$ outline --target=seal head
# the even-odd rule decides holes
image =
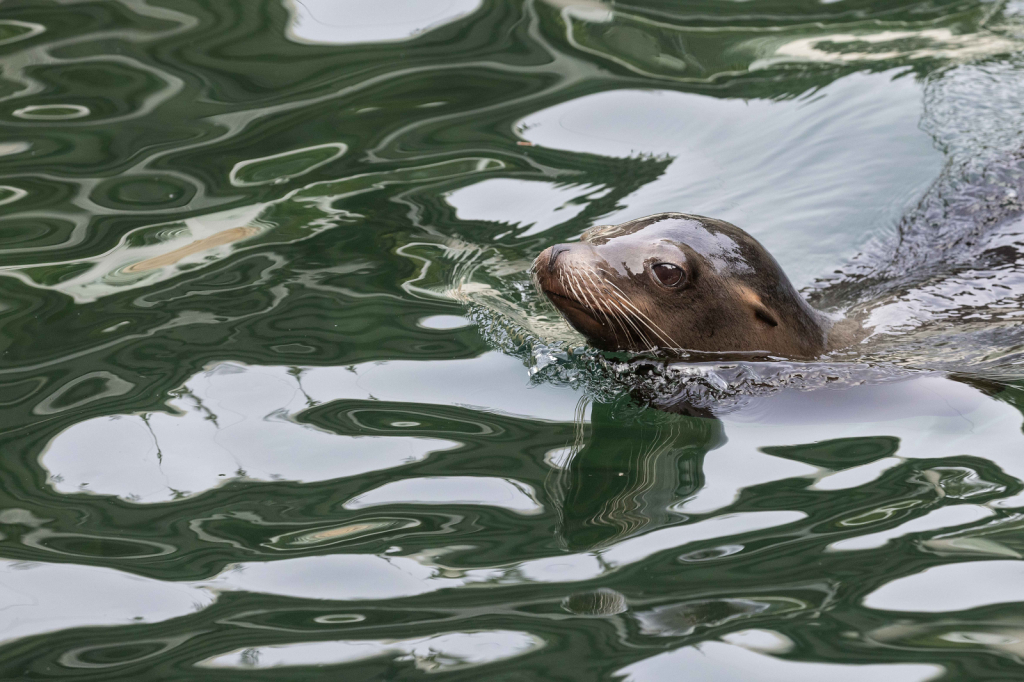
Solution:
[[[814,358],[829,349],[830,318],[807,305],[768,251],[744,230],[723,221],[682,213],[663,213],[616,225],[594,227],[583,234],[579,243],[559,244],[542,251],[534,263],[534,276],[539,287],[574,328],[603,350],[641,351],[655,349],[712,352],[759,352],[793,358]]]

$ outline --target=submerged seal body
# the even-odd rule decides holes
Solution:
[[[594,227],[583,234],[580,242],[552,246],[541,253],[534,263],[534,276],[540,288],[572,326],[602,350],[640,351],[656,349],[713,352],[760,352],[793,358],[812,358],[849,343],[845,327],[810,306],[794,288],[776,261],[761,244],[740,228],[720,220],[680,213],[662,213],[616,225]]]

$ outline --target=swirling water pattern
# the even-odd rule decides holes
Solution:
[[[184,0],[7,0],[0,7],[0,670],[2,679],[175,680],[483,678],[513,680],[1017,680],[1024,664],[1022,392],[1016,362],[1018,180],[1022,12],[1017,3],[754,0],[746,3],[571,0]],[[535,253],[592,225],[661,210],[709,213],[742,224],[769,246],[797,282],[826,305],[889,295],[872,314],[896,331],[919,330],[854,363],[698,363],[674,368],[697,403],[718,419],[647,407],[642,383],[588,351],[529,288],[526,270]],[[1001,261],[966,259],[963,235],[998,250]]]

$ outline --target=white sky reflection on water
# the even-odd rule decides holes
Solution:
[[[685,547],[689,544],[777,527],[802,520],[806,515],[795,511],[767,511],[729,514],[686,525],[659,529],[650,533],[626,539],[602,550],[556,555],[504,565],[462,569],[454,569],[436,561],[439,552],[417,556],[384,556],[359,554],[306,556],[270,562],[245,562],[228,568],[215,578],[198,584],[218,592],[229,591],[255,592],[295,597],[350,601],[397,598],[480,584],[501,585],[577,583],[606,576],[624,567],[634,565],[661,551]]]
[[[0,560],[0,640],[5,641],[71,627],[123,625],[145,622],[150,623],[186,615],[211,605],[215,598],[212,592],[189,583],[179,583],[145,578],[110,568],[71,564],[57,564]]]
[[[894,459],[976,455],[992,460],[1011,476],[1024,477],[1014,445],[1018,442],[1022,419],[1018,410],[967,385],[931,375],[887,384],[813,393],[790,391],[759,400],[724,419],[727,442],[704,458],[705,487],[682,504],[681,511],[707,513],[726,507],[746,488],[782,478],[806,477],[808,485],[874,465],[870,463],[833,474],[806,464],[759,452],[758,448],[885,433],[901,441]],[[307,462],[286,448],[273,453],[273,442],[297,444],[307,428],[287,418],[308,405],[307,394],[320,401],[375,396],[383,400],[463,405],[550,420],[572,421],[579,394],[547,384],[528,389],[522,365],[512,357],[492,353],[468,361],[371,363],[354,368],[304,368],[297,377],[286,368],[224,364],[196,376],[188,386],[195,396],[221,411],[225,432],[233,419],[247,418],[262,427],[282,429],[280,437],[249,440],[237,453],[249,459],[263,452],[272,472],[286,466],[308,467],[307,476],[325,478],[345,474],[332,444],[359,441],[355,452],[380,439],[426,454],[441,443],[421,437],[349,438],[313,429],[311,438],[327,438],[318,457],[315,448],[299,448]],[[698,522],[655,529],[598,550],[540,557],[515,564],[451,569],[438,562],[440,555],[406,556],[339,554],[247,562],[227,568],[215,578],[170,587],[157,581],[123,578],[142,591],[138,603],[171,599],[173,613],[209,602],[207,592],[242,591],[306,598],[347,600],[399,598],[476,584],[571,583],[596,579],[662,552],[790,524],[807,518],[802,512],[783,510],[721,514]],[[167,498],[166,471],[195,465],[196,459],[165,449],[163,467],[142,475],[135,460],[154,459],[152,451],[125,452],[126,462],[112,462],[109,444],[120,424],[139,417],[122,416],[85,422],[61,434],[42,459],[62,492],[89,490],[128,497],[144,481],[155,487],[149,502]],[[1016,587],[1021,562],[988,561],[952,565],[897,580],[869,595],[865,605],[874,608],[937,611],[1024,599]],[[832,549],[864,549],[907,534],[985,520],[991,510],[975,505],[959,505],[940,509],[892,529]],[[345,505],[421,503],[453,494],[451,490],[432,490],[431,479],[423,477],[372,489]],[[492,484],[519,491],[521,498],[509,504],[524,511],[540,511],[522,483],[496,478],[461,482],[482,484],[468,503],[510,506],[483,489]],[[120,572],[85,567],[74,579],[79,585],[118,583]],[[107,616],[75,615],[70,624],[107,623]],[[933,599],[937,584],[963,583],[956,592]],[[39,631],[63,628],[63,614],[38,624]],[[97,428],[92,446],[75,435],[78,428]],[[205,437],[190,436],[193,452],[205,439],[219,446],[214,429]],[[219,484],[223,479],[211,473],[190,492]],[[849,483],[860,486],[882,472],[875,466],[870,475]],[[399,466],[377,456],[374,466]],[[896,680],[913,668],[893,668]],[[889,399],[870,399],[876,389]],[[32,588],[17,591],[34,600]],[[794,414],[801,428],[793,431]]]
[[[653,656],[617,671],[614,676],[628,682],[660,682],[679,678],[680,671],[686,671],[686,679],[720,682],[743,682],[776,680],[790,682],[862,682],[868,679],[878,682],[923,682],[937,678],[946,671],[942,666],[927,664],[885,664],[851,665],[787,660],[751,651],[741,647],[713,641]]]
[[[290,21],[285,34],[295,42],[337,45],[405,40],[473,13],[482,5],[482,0],[284,0],[290,12]]]
[[[193,377],[171,403],[183,416],[160,413],[100,417],[78,423],[57,436],[40,459],[55,489],[64,493],[87,492],[116,495],[136,502],[159,502],[199,493],[239,476],[260,480],[320,481],[401,466],[458,445],[456,441],[418,436],[345,436],[294,421],[294,416],[314,403],[352,399],[465,406],[546,421],[574,422],[579,393],[544,383],[530,387],[520,361],[494,352],[473,359],[452,361],[369,363],[349,369],[338,367],[254,367],[225,363]],[[1015,450],[1023,420],[1020,412],[1004,402],[992,400],[973,387],[932,375],[882,384],[813,391],[784,391],[752,402],[743,410],[722,416],[728,441],[704,457],[705,484],[696,494],[677,503],[677,512],[707,513],[729,506],[744,489],[767,482],[802,477],[821,490],[837,490],[870,482],[903,459],[972,455],[992,460],[1009,475],[1024,479],[1024,467]],[[898,438],[897,455],[835,472],[765,453],[761,449],[864,436]],[[404,482],[420,491],[411,498],[435,497],[434,487]],[[397,502],[393,486],[372,493]],[[525,483],[497,480],[495,484],[525,490]],[[463,498],[485,504],[486,500],[478,494]],[[207,453],[196,461],[196,451]]]
[[[305,642],[243,649],[204,660],[196,665],[203,668],[228,668],[257,669],[295,666],[334,665],[390,655],[396,661],[412,661],[416,668],[428,672],[444,672],[462,669],[503,660],[534,651],[546,645],[543,639],[527,633],[505,630],[476,631],[444,633],[425,637],[394,640],[349,640],[318,642]]]
[[[352,498],[342,506],[354,510],[384,505],[399,504],[483,505],[503,508],[525,516],[542,512],[543,508],[531,487],[523,483],[501,478],[474,476],[436,476],[404,479],[390,482]]]
[[[345,436],[294,421],[291,416],[309,407],[311,399],[318,403],[349,399],[474,406],[546,421],[573,421],[578,399],[576,392],[549,385],[531,386],[519,360],[494,352],[471,360],[374,362],[354,367],[312,367],[295,374],[292,367],[255,367],[226,363],[194,376],[169,404],[179,414],[118,415],[81,421],[59,435],[41,456],[40,462],[51,473],[50,484],[63,493],[87,492],[114,495],[139,503],[163,502],[199,493],[238,477],[257,480],[321,481],[402,466],[457,445],[456,441],[418,436]],[[521,512],[535,507],[536,501],[514,504]]]
[[[815,489],[836,490],[867,484],[904,459],[926,459],[972,455],[993,461],[1007,474],[1024,480],[1024,462],[1018,455],[1023,417],[1017,409],[1001,401],[995,401],[971,386],[934,375],[881,384],[812,391],[785,391],[753,402],[748,408],[722,416],[729,441],[706,455],[702,466],[707,482],[695,495],[677,505],[683,513],[707,513],[730,505],[746,487],[801,476],[816,479]],[[761,452],[763,448],[863,437],[889,436],[898,439],[899,448],[894,456],[834,472]]]
[[[539,146],[618,157],[642,154],[671,155],[674,159],[665,174],[625,199],[626,207],[599,222],[614,223],[661,211],[676,211],[713,216],[737,224],[765,243],[798,288],[839,266],[874,237],[891,233],[897,221],[937,176],[945,159],[920,128],[922,85],[914,79],[889,72],[873,75],[855,74],[827,86],[812,97],[783,101],[720,99],[694,94],[654,90],[619,90],[584,96],[532,114],[522,121],[522,137]]]
[[[497,178],[483,181],[454,191],[446,197],[446,201],[455,208],[457,217],[462,220],[475,220],[490,221],[530,227],[518,236],[523,237],[542,232],[570,220],[586,208],[586,197],[595,193],[597,188],[504,178]]]
[[[866,596],[862,603],[869,608],[892,611],[907,611],[929,613],[960,611],[996,604],[1004,604],[1024,601],[1024,561],[1014,560],[992,560],[946,564],[929,568],[917,573],[891,581]]]

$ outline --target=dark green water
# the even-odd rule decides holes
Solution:
[[[1002,193],[1024,138],[1020,5],[962,0],[724,1],[470,0],[5,0],[0,10],[0,679],[118,680],[486,679],[491,680],[1017,680],[1024,676],[1024,400],[1017,316],[1024,279],[1004,262],[903,284],[881,325],[919,332],[913,344],[883,348],[871,362],[956,371],[858,380],[811,392],[790,380],[819,370],[771,363],[685,370],[717,419],[653,410],[618,382],[528,287],[527,267],[536,253],[587,228],[669,209],[735,221],[765,243],[799,285],[834,303],[846,286],[878,296],[855,275],[897,248],[939,253],[968,228],[942,212],[996,175]],[[1015,196],[1006,192],[984,199],[1011,218],[991,243],[1016,254]],[[948,230],[909,240],[908,214]]]

